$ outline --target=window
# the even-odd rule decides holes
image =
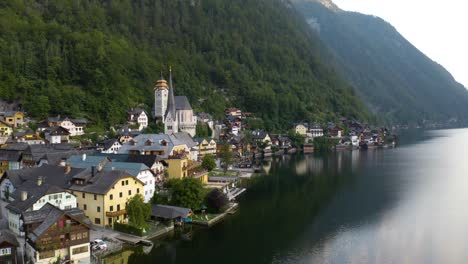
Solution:
[[[128,195],[131,195],[131,190],[128,190]]]
[[[4,249],[0,249],[0,256],[11,255],[11,248],[2,248]]]
[[[85,239],[88,237],[88,233],[87,232],[83,232],[85,233],[82,233],[82,238]]]
[[[128,180],[126,180],[125,183],[127,186],[129,184]]]
[[[140,191],[138,187],[137,189],[137,193],[140,193]]]
[[[40,252],[39,255],[39,259],[43,259],[55,257],[55,250],[50,250],[52,251],[48,251]]]
[[[112,223],[112,218],[108,218],[108,225],[110,225],[111,227]]]
[[[88,252],[88,246],[80,246],[82,247],[73,248],[72,251],[72,255],[74,255]]]
[[[97,200],[97,196],[98,195],[94,194],[94,200]]]
[[[110,210],[108,211],[112,212],[113,210],[113,206],[110,206]]]
[[[83,206],[84,211],[85,210],[87,210],[87,205],[85,203]]]
[[[125,184],[125,182],[123,181],[121,183],[123,187]]]
[[[113,200],[113,196],[114,195],[110,194],[109,199],[112,200]]]
[[[71,234],[71,236],[70,237],[72,241],[76,240],[76,234]]]
[[[95,218],[95,224],[101,224],[100,218]],[[77,236],[77,240],[80,235],[81,237],[81,234],[78,234]],[[81,239],[80,237],[79,239]]]
[[[100,212],[100,206],[97,206],[97,212]]]
[[[82,193],[82,198],[85,198],[85,193]]]
[[[121,191],[119,194],[119,197],[122,197],[123,195]]]
[[[118,204],[117,207],[117,211],[120,211],[120,204]]]
[[[71,195],[66,195],[65,199],[66,198],[67,199],[71,199]]]

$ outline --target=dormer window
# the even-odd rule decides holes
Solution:
[[[148,146],[151,146],[153,143],[154,142],[150,139],[149,139],[144,143]]]

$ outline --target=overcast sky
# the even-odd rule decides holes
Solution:
[[[341,9],[379,16],[393,25],[403,36],[424,53],[447,69],[454,76],[456,80],[468,87],[468,0],[333,0]]]

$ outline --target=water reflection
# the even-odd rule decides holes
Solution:
[[[138,254],[131,255],[129,263],[254,263],[458,263],[464,263],[468,256],[467,246],[468,224],[468,192],[466,192],[468,164],[465,160],[468,143],[463,140],[468,137],[468,130],[446,130],[426,133],[422,130],[403,138],[400,148],[379,150],[339,152],[326,155],[286,156],[276,158],[270,163],[265,164],[271,174],[252,179],[247,192],[241,199],[239,213],[208,230],[200,229],[194,231],[193,241],[186,242],[174,237],[158,241],[159,245],[148,255]]]

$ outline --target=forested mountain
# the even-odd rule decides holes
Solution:
[[[379,18],[352,12],[344,12],[337,7],[329,0],[292,0],[299,11],[303,14],[311,27],[331,50],[335,58],[334,62],[337,69],[352,85],[359,96],[363,98],[373,112],[391,122],[408,123],[420,123],[424,120],[439,121],[446,121],[452,118],[456,118],[466,123],[468,110],[468,92],[461,84],[457,83],[451,75],[442,67],[423,54],[402,36],[388,23]]]
[[[288,2],[277,0],[116,0],[11,0],[0,2],[0,98],[10,100],[20,99],[28,113],[37,117],[58,113],[93,118],[98,124],[107,125],[122,122],[127,108],[140,104],[152,108],[154,83],[163,73],[167,78],[167,68],[172,65],[176,94],[187,95],[195,109],[221,115],[225,106],[236,106],[252,112],[265,120],[265,125],[271,129],[285,128],[292,122],[304,119],[321,121],[341,115],[366,119],[369,115],[365,107],[353,93],[352,89],[330,68],[321,61],[321,43],[302,18]]]

